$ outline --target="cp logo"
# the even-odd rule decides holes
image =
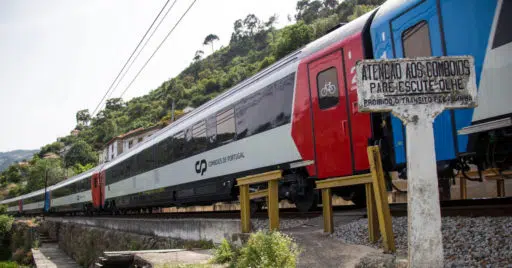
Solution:
[[[196,173],[201,174],[201,177],[207,169],[207,163],[205,159],[196,161],[195,165],[195,169]]]

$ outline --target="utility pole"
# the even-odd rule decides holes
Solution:
[[[174,122],[175,116],[175,101],[173,98],[172,102],[172,106],[171,117],[171,123]]]

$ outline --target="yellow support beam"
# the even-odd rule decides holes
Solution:
[[[282,170],[278,170],[245,177],[237,179],[237,185],[240,190],[240,202],[242,233],[248,233],[251,231],[250,212],[250,200],[258,198],[267,197],[268,209],[268,213],[270,225],[270,230],[279,230],[279,210],[278,187],[278,180],[282,178]],[[249,185],[254,184],[259,184],[261,183],[267,183],[268,187],[267,189],[249,193]]]
[[[372,183],[372,179],[371,174],[360,174],[362,175],[357,175],[345,177],[339,177],[328,179],[322,180],[318,180],[316,183],[317,189],[331,188],[347,186],[361,184]]]
[[[271,231],[278,230],[279,228],[279,210],[278,189],[278,181],[275,179],[268,181],[268,213],[270,229]]]
[[[322,189],[322,201],[323,211],[324,231],[326,233],[333,233],[334,231],[333,224],[332,203],[332,192],[330,188],[326,188]]]
[[[460,187],[460,199],[464,200],[467,199],[467,181],[464,177],[460,177],[459,181]]]
[[[276,171],[272,171],[260,174],[248,176],[241,178],[237,179],[237,186],[254,184],[259,183],[264,183],[272,180],[276,180],[282,178],[282,173],[281,169]]]
[[[496,180],[497,186],[497,196],[500,197],[505,197],[505,186],[504,179],[498,179],[500,180]]]
[[[376,207],[375,197],[373,193],[373,187],[371,183],[367,183],[369,184],[365,184],[366,196],[367,213],[368,221],[368,226],[369,238],[370,242],[377,242],[380,236],[379,229],[379,225],[377,212]]]
[[[241,221],[242,233],[248,233],[251,231],[250,212],[249,188],[249,185],[244,185],[240,186],[240,201]]]
[[[369,146],[367,150],[373,182],[373,188],[376,202],[377,214],[378,214],[380,231],[382,235],[384,247],[386,252],[394,252],[396,251],[393,232],[392,228],[392,224],[389,206],[387,200],[384,178],[384,174],[378,146]]]

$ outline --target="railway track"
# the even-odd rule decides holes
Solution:
[[[457,200],[441,201],[441,213],[443,217],[450,216],[466,216],[470,217],[485,216],[489,216],[493,217],[500,216],[512,216],[512,197],[504,198],[480,199]],[[225,210],[221,211],[176,212],[132,214],[116,215],[107,214],[90,216],[76,215],[59,215],[58,217],[68,216],[99,217],[139,218],[160,218],[164,219],[169,218],[208,218],[231,219],[236,219],[240,217],[239,210]],[[285,219],[302,218],[312,218],[322,216],[321,206],[314,210],[307,212],[299,212],[293,208],[284,208],[280,209],[280,217]],[[347,215],[359,215],[364,216],[366,213],[366,209],[348,205],[350,206],[334,206],[333,209],[336,215],[340,216]],[[398,204],[390,204],[391,215],[395,217],[407,216],[407,204],[402,203]],[[266,208],[254,213],[250,218],[261,219],[268,218]]]

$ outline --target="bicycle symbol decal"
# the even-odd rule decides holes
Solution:
[[[326,82],[328,83],[325,83],[323,88],[321,88],[320,93],[320,97],[334,96],[337,90],[335,85],[330,82]]]

